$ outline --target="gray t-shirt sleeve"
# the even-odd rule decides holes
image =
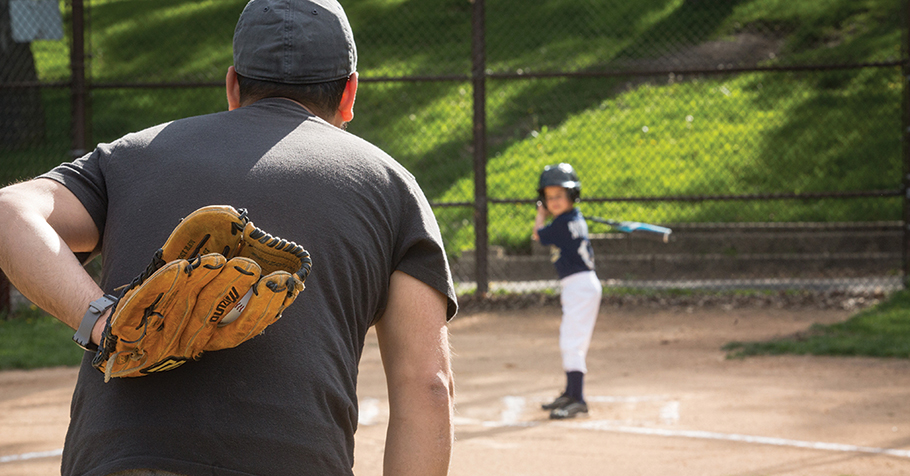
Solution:
[[[396,269],[422,281],[447,297],[447,319],[453,318],[458,308],[452,277],[438,224],[430,206],[422,192],[418,189],[411,188],[412,199],[416,201],[415,211],[402,214],[404,222],[402,228],[405,232],[403,241],[396,249]]]
[[[72,192],[82,203],[94,221],[99,231],[103,231],[106,222],[108,197],[101,162],[107,154],[107,148],[101,145],[94,151],[72,162],[63,163],[38,177],[53,180],[59,182]]]

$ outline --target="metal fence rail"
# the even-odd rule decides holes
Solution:
[[[361,90],[351,131],[379,145],[415,173],[435,208],[459,286],[482,295],[496,289],[527,290],[557,287],[547,251],[530,241],[537,176],[545,163],[571,162],[582,176],[584,213],[674,226],[671,244],[657,246],[592,224],[599,274],[610,287],[658,288],[901,288],[908,269],[907,195],[908,89],[907,0],[835,1],[817,13],[800,2],[705,0],[549,0],[534,6],[515,0],[436,0],[429,2],[357,2],[344,2],[360,47]],[[26,179],[122,134],[172,119],[224,110],[222,74],[230,62],[230,35],[245,0],[189,3],[67,0],[61,11],[56,0],[0,0],[0,183]]]

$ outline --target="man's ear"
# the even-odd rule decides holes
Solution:
[[[240,96],[239,83],[236,71],[232,65],[228,69],[225,82],[226,84],[226,92],[229,111],[240,107]]]
[[[358,86],[358,74],[355,72],[350,75],[346,84],[345,89],[338,107],[338,115],[342,120],[344,122],[350,122],[354,116],[353,109],[356,93]]]

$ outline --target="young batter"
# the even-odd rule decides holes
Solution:
[[[579,200],[581,183],[570,164],[562,163],[554,166],[547,166],[541,174],[538,191],[540,197],[533,235],[533,239],[551,247],[553,253],[552,258],[560,279],[562,312],[559,339],[563,365],[567,378],[565,391],[551,403],[543,405],[543,409],[551,411],[550,418],[555,419],[571,418],[581,413],[587,414],[588,410],[583,393],[584,376],[587,372],[586,357],[599,310],[602,294],[602,286],[594,270],[594,255],[588,236],[588,229],[584,217],[573,205]],[[548,214],[554,217],[549,225],[545,225]]]

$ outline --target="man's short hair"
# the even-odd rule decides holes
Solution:
[[[248,104],[264,98],[277,97],[282,97],[294,100],[302,104],[313,113],[325,119],[334,117],[338,110],[348,79],[346,78],[325,82],[309,84],[290,84],[247,78],[238,74],[241,104]]]

